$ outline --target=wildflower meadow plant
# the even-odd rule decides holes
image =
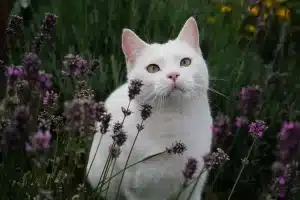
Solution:
[[[120,197],[120,190],[126,170],[149,159],[163,154],[170,155],[188,154],[189,147],[182,141],[175,141],[160,152],[133,163],[128,162],[134,146],[148,119],[152,117],[152,107],[146,103],[141,106],[140,113],[141,121],[137,122],[135,139],[124,168],[114,173],[115,163],[122,152],[122,146],[126,145],[128,132],[124,128],[124,123],[132,113],[130,106],[132,102],[142,91],[144,83],[139,80],[133,80],[129,83],[128,94],[129,103],[120,108],[124,118],[112,124],[112,117],[99,97],[99,90],[106,87],[91,87],[95,78],[108,76],[104,81],[105,86],[110,84],[113,78],[116,83],[119,75],[111,65],[118,65],[118,63],[109,63],[109,69],[106,73],[105,57],[95,60],[82,50],[78,42],[62,55],[56,52],[53,60],[55,70],[49,68],[50,58],[42,55],[43,49],[57,37],[62,37],[55,30],[61,30],[60,17],[53,13],[47,13],[29,45],[21,49],[26,51],[10,64],[0,60],[0,66],[5,69],[8,80],[7,88],[2,88],[6,92],[6,96],[0,103],[0,166],[2,185],[3,199],[94,199],[107,200],[105,192],[110,185],[110,181],[120,174],[122,176],[115,194]],[[221,199],[227,200],[243,198],[247,196],[259,199],[296,199],[299,191],[299,158],[300,124],[296,114],[289,112],[282,119],[275,119],[280,122],[281,129],[271,118],[283,105],[288,105],[288,110],[297,111],[289,101],[275,104],[276,96],[267,97],[270,91],[269,80],[256,74],[253,63],[247,63],[246,56],[242,56],[240,72],[229,75],[248,76],[242,68],[249,68],[255,78],[245,79],[249,82],[241,84],[235,80],[229,88],[238,92],[236,101],[225,109],[214,108],[212,131],[214,141],[211,152],[200,161],[190,156],[182,170],[183,181],[179,190],[171,199],[180,199],[182,192],[191,185],[190,199],[201,176],[205,171],[210,173],[203,199]],[[295,11],[288,7],[286,1],[249,0],[242,2],[244,9],[242,28],[252,35],[249,41],[258,40],[249,46],[261,45],[259,41],[260,35],[270,30],[272,20],[288,24],[292,22]],[[108,137],[108,131],[112,131],[111,144],[107,150],[109,154],[103,171],[98,171],[101,176],[97,189],[90,189],[86,176],[91,172],[86,167],[90,146],[95,132],[101,133],[101,137]],[[24,19],[13,14],[6,30],[7,46],[10,52],[20,53],[13,47],[22,45],[24,33]],[[235,3],[224,3],[217,3],[218,14],[226,19],[236,15]],[[212,74],[215,74],[215,57],[228,65],[238,65],[230,60],[240,56],[237,50],[233,56],[225,60],[217,56],[211,56]],[[215,24],[222,23],[222,31],[225,26],[225,20],[221,21],[218,15],[205,19],[211,27]],[[262,65],[262,71],[272,71],[272,74],[282,74],[272,66]],[[273,159],[260,159],[263,154],[272,154],[276,151]],[[194,7],[193,12],[196,17],[203,13]],[[115,41],[114,37],[104,39],[105,44]],[[294,99],[287,92],[283,92],[287,99]],[[70,96],[65,94],[62,87],[70,91]],[[277,149],[269,140],[271,137],[277,145]],[[103,34],[100,30],[96,35],[102,39]],[[66,36],[62,32],[67,41],[72,41],[72,37]],[[225,67],[223,72],[236,71]],[[75,28],[67,31],[76,35]],[[94,47],[89,46],[87,51],[94,51]],[[166,28],[157,25],[155,30]],[[67,49],[61,44],[61,52]],[[261,170],[270,176],[259,174]],[[255,19],[248,24],[247,18]],[[219,92],[209,87],[209,91]],[[112,78],[106,74],[113,73]],[[97,148],[101,145],[101,138]],[[293,81],[292,86],[297,88]],[[263,152],[262,147],[268,150]],[[91,21],[96,19],[91,16]]]

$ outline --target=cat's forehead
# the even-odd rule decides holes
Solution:
[[[141,57],[145,62],[155,60],[161,60],[159,59],[168,60],[173,59],[177,60],[178,59],[182,59],[182,57],[192,57],[196,55],[196,52],[186,44],[178,41],[171,40],[167,42],[162,44],[154,43],[152,44],[146,49]]]

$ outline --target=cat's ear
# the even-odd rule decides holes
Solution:
[[[148,44],[145,42],[140,38],[132,31],[129,29],[124,28],[122,34],[122,49],[125,56],[126,62],[128,64],[132,64],[144,48],[147,47]]]
[[[177,40],[178,40],[182,41],[186,43],[198,51],[200,51],[199,40],[199,35],[197,23],[194,17],[190,17],[185,23],[180,32],[177,38]]]

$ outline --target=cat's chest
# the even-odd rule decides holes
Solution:
[[[183,156],[174,155],[170,157],[167,155],[155,159],[147,161],[148,162],[143,163],[136,167],[131,177],[130,190],[138,195],[138,193],[145,194],[146,191],[151,196],[155,196],[157,195],[161,197],[168,196],[173,192],[178,190],[180,186],[183,179],[182,172],[183,166],[184,168],[184,163]]]
[[[154,115],[152,118],[145,122],[145,131],[149,132],[153,132],[152,136],[154,137],[158,136],[162,139],[164,138],[168,138],[169,136],[173,136],[184,137],[183,133],[189,134],[192,130],[196,128],[195,126],[197,126],[194,119],[190,116],[186,116],[182,114],[178,113],[179,114],[166,114]]]

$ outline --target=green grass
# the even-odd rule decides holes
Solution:
[[[246,13],[244,8],[237,1],[233,1],[233,12],[228,14],[222,13],[210,1],[200,0],[155,0],[151,1],[133,0],[55,0],[45,1],[32,2],[33,6],[32,18],[25,28],[25,43],[24,48],[28,51],[31,40],[38,29],[45,13],[50,12],[54,13],[59,17],[53,40],[44,47],[41,53],[42,64],[46,71],[53,74],[56,86],[65,99],[70,99],[72,94],[72,88],[69,82],[64,80],[60,73],[64,56],[69,53],[79,54],[90,61],[98,58],[101,63],[100,67],[88,82],[95,91],[97,100],[104,100],[110,92],[125,81],[126,71],[124,59],[121,49],[120,41],[123,28],[129,28],[133,30],[143,39],[148,42],[163,42],[176,37],[180,29],[187,18],[194,15],[198,23],[201,36],[208,48],[208,55],[207,60],[211,77],[211,88],[222,94],[210,93],[212,110],[214,115],[220,111],[232,117],[237,115],[235,95],[242,87],[249,85],[260,85],[264,90],[262,110],[258,118],[265,120],[271,128],[261,150],[258,146],[253,155],[253,162],[247,168],[241,180],[233,199],[257,199],[270,180],[270,165],[273,161],[276,142],[276,136],[283,120],[294,120],[299,119],[299,104],[300,96],[296,93],[300,89],[299,62],[292,49],[292,44],[283,47],[289,49],[288,56],[282,54],[283,50],[279,38],[274,41],[279,51],[278,56],[272,56],[270,64],[266,64],[263,57],[258,53],[261,47],[253,42],[246,41],[241,35],[240,26],[242,25],[241,16]],[[237,175],[241,166],[240,159],[246,155],[248,142],[247,135],[241,135],[237,141],[237,146],[233,156],[233,163],[228,167],[221,168],[220,173],[213,172],[208,185],[210,191],[215,174],[219,174],[211,192],[221,200],[226,199]],[[281,73],[287,73],[287,76],[280,79],[276,86],[264,84],[275,68]],[[11,56],[11,63],[19,64],[21,62],[19,53],[15,50]],[[289,26],[278,25],[278,32],[285,31],[289,34],[291,30]],[[216,19],[215,24],[208,24],[207,19],[213,15]],[[287,104],[287,113],[283,119],[281,111]],[[266,45],[264,49],[272,48]],[[284,37],[283,41],[289,38]]]

